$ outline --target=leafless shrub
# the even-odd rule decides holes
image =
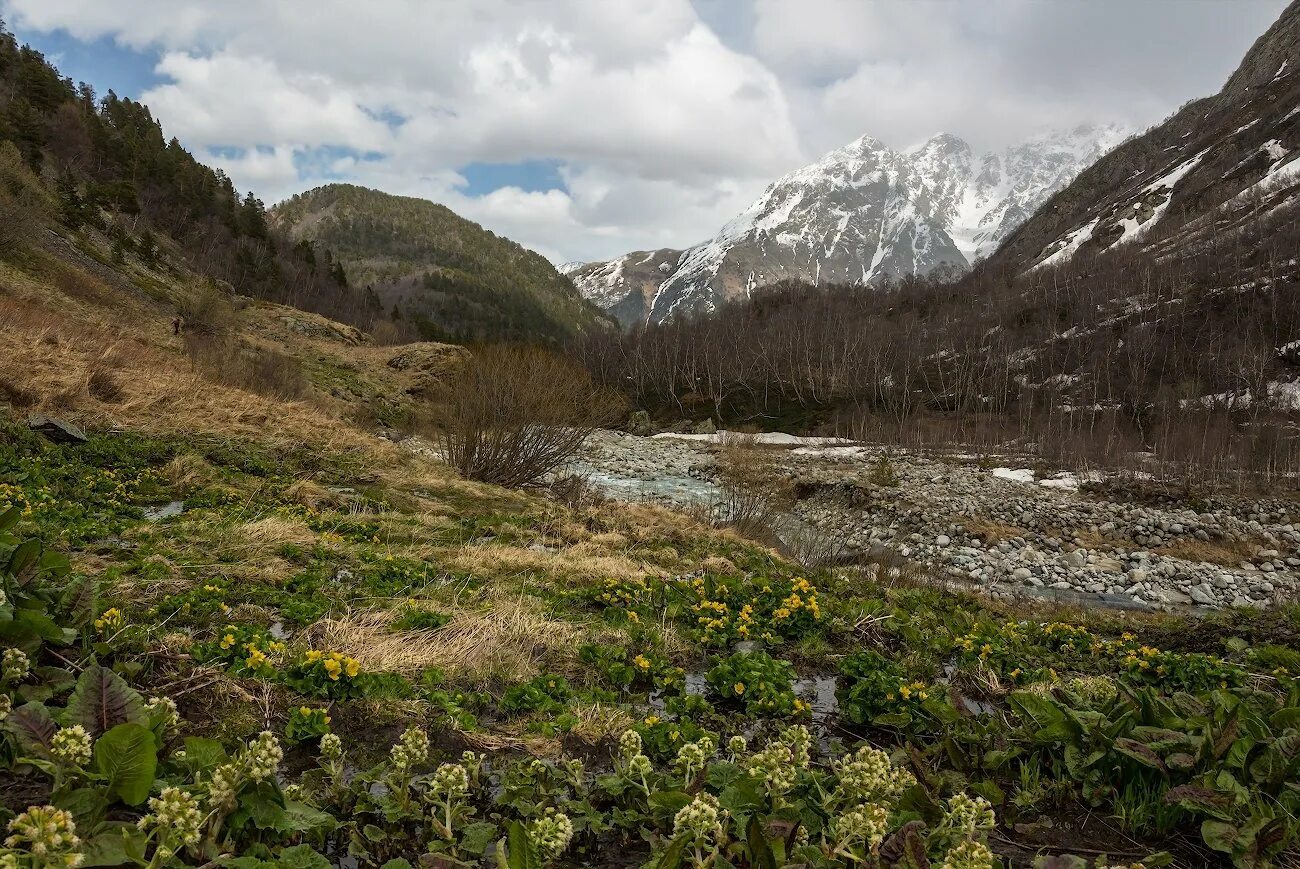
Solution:
[[[588,476],[581,474],[562,474],[553,479],[548,487],[551,497],[560,503],[572,509],[584,509],[605,503],[606,499],[599,489],[593,486]]]
[[[774,451],[762,447],[755,436],[727,431],[722,438],[718,458],[718,484],[720,498],[713,506],[715,524],[725,524],[748,536],[759,538],[775,536],[779,519],[793,504],[793,484],[777,465]]]
[[[561,357],[540,348],[514,345],[492,345],[476,350],[469,361],[446,382],[443,392],[441,425],[435,435],[449,464],[467,478],[509,487],[533,485],[568,461],[592,431],[619,418],[624,404],[614,392],[596,385],[582,369]]]
[[[813,526],[802,523],[787,522],[780,530],[780,551],[806,571],[812,571],[842,563],[847,553],[847,547],[843,538],[828,534]]]

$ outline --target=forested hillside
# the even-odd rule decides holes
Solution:
[[[355,284],[371,288],[394,318],[414,326],[424,339],[466,342],[489,340],[531,340],[558,343],[606,322],[604,316],[580,296],[569,279],[560,274],[544,257],[455,214],[444,206],[418,198],[395,196],[353,185],[334,184],[303,193],[274,208],[272,221],[297,239],[313,241],[336,252]]]
[[[4,161],[4,180],[9,196],[0,218],[9,224],[6,233],[36,233],[43,217],[52,217],[70,230],[83,229],[108,236],[114,260],[136,259],[152,265],[165,238],[173,240],[189,267],[244,294],[320,312],[366,326],[379,310],[360,293],[349,290],[345,273],[325,252],[293,243],[268,227],[264,205],[250,192],[241,197],[227,176],[197,161],[175,138],[168,140],[147,106],[110,92],[100,100],[90,87],[64,78],[39,52],[22,45],[0,25],[0,140],[9,140],[10,158]],[[43,183],[33,188],[29,180],[34,176]]]

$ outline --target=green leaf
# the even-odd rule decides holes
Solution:
[[[8,728],[16,737],[24,754],[39,756],[46,755],[57,727],[49,711],[42,703],[32,701],[12,711],[5,723]]]
[[[207,772],[228,761],[229,757],[221,743],[217,740],[203,737],[186,737],[184,741],[185,759],[188,765],[197,772]]]
[[[543,865],[540,854],[528,835],[525,826],[518,821],[511,821],[508,827],[506,839],[501,843],[501,847],[506,848],[504,864],[509,869],[542,869]]]
[[[125,723],[113,727],[97,740],[94,747],[95,762],[98,770],[107,780],[107,790],[129,805],[140,805],[146,800],[152,787],[157,766],[157,749],[153,734],[148,728],[136,723]]]
[[[409,861],[403,858],[397,858],[388,861],[381,866],[380,869],[413,869],[413,868]]]
[[[118,675],[111,670],[98,665],[91,665],[80,676],[66,710],[68,724],[82,724],[92,736],[99,736],[115,726],[124,723],[133,723],[148,727],[148,717],[145,712],[143,698]]]
[[[145,862],[145,853],[147,845],[147,835],[131,824],[115,824],[90,838],[84,844],[84,859],[80,866],[89,867],[113,867]]]
[[[1300,707],[1288,707],[1276,711],[1270,718],[1270,724],[1274,730],[1282,731],[1291,728],[1295,728],[1300,729]]]
[[[1235,825],[1225,822],[1207,819],[1202,824],[1201,831],[1203,839],[1208,847],[1214,850],[1229,854],[1233,853],[1239,834],[1239,830]]]
[[[747,831],[747,846],[750,865],[754,869],[776,869],[777,865],[775,856],[766,837],[762,820],[756,815],[751,815]]]
[[[15,505],[10,507],[0,514],[0,533],[6,532],[15,526],[21,518],[22,514],[22,509]]]
[[[688,837],[684,834],[674,839],[664,851],[655,865],[656,869],[678,869],[682,866]]]
[[[307,845],[298,845],[282,850],[274,864],[279,869],[331,869],[331,862]]]
[[[1008,699],[1013,709],[1022,720],[1040,732],[1061,727],[1065,721],[1065,716],[1057,704],[1050,699],[1030,691],[1014,691],[1009,694]]]
[[[498,835],[498,828],[496,824],[485,822],[476,822],[465,827],[461,834],[459,849],[465,853],[476,859],[482,856]]]
[[[284,808],[284,819],[282,831],[288,833],[324,833],[332,830],[338,825],[336,819],[331,815],[301,802],[290,800],[286,800]]]
[[[41,551],[41,544],[39,540],[33,539],[28,539],[15,548],[10,555],[6,568],[6,572],[25,583],[23,573],[35,565]]]

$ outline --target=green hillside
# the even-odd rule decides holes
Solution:
[[[455,214],[444,206],[417,198],[396,196],[358,186],[335,184],[304,192],[273,209],[272,222],[298,238],[313,241],[330,249],[344,263],[353,286],[372,286],[389,310],[396,307],[403,318],[413,321],[425,338],[458,341],[501,340],[539,340],[557,342],[597,326],[605,320],[544,257]]]

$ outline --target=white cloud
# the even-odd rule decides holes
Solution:
[[[22,32],[64,29],[80,39],[110,37],[125,45],[158,52],[164,83],[143,95],[167,130],[269,202],[330,180],[345,179],[398,193],[425,196],[558,259],[607,257],[638,248],[688,245],[709,236],[778,174],[865,133],[903,147],[945,128],[981,146],[1001,144],[1042,126],[1115,120],[1140,126],[1155,121],[1186,98],[1214,91],[1250,43],[1279,13],[1285,0],[1239,0],[1228,17],[1216,0],[1186,0],[1173,14],[1168,4],[1109,0],[871,0],[309,0],[0,0],[0,12]],[[566,189],[532,192],[510,187],[471,197],[456,170],[469,162],[558,161]]]

